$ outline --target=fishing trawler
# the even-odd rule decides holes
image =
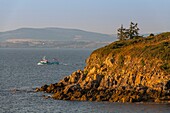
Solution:
[[[59,62],[58,61],[50,62],[46,59],[46,56],[44,56],[41,61],[38,62],[37,65],[46,65],[59,64]]]

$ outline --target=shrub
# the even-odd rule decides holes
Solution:
[[[149,36],[151,37],[155,35],[153,34],[152,32]]]
[[[125,59],[123,55],[120,55],[118,60],[118,64],[120,65],[121,68],[124,64],[124,59]]]
[[[141,63],[142,64],[140,65],[145,66],[145,62],[142,58]]]
[[[170,64],[169,63],[165,63],[161,65],[160,68],[165,71],[169,73],[170,73]]]

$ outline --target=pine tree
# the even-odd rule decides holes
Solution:
[[[133,39],[133,38],[138,36],[139,35],[138,30],[139,32],[139,28],[137,26],[138,24],[137,23],[135,24],[132,22],[131,21],[129,29],[127,29],[129,39]]]
[[[116,31],[118,31],[117,35],[119,40],[125,40],[127,38],[126,33],[126,29],[122,27],[124,26],[122,24],[121,27]]]
[[[119,40],[131,39],[135,39],[133,38],[138,37],[139,33],[138,34],[139,29],[137,25],[139,24],[131,22],[130,25],[129,29],[123,28],[123,25],[121,25],[121,27],[116,31],[118,31],[117,35]]]

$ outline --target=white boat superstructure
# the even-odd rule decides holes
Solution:
[[[46,58],[46,56],[44,56],[41,61],[38,62],[37,65],[46,65],[59,64],[59,62],[57,61],[53,62],[49,62]]]

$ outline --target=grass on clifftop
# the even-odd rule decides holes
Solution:
[[[161,67],[161,69],[165,70],[166,72],[170,73],[170,32],[166,32],[166,33],[159,34],[155,36],[151,36],[135,39],[126,40],[122,41],[117,41],[110,44],[106,46],[96,50],[91,54],[96,54],[99,60],[100,59],[102,61],[110,54],[112,54],[112,56],[116,55],[123,56],[127,55],[132,57],[133,58],[141,58],[145,60],[145,59],[150,60],[155,59],[163,61],[164,64]]]

